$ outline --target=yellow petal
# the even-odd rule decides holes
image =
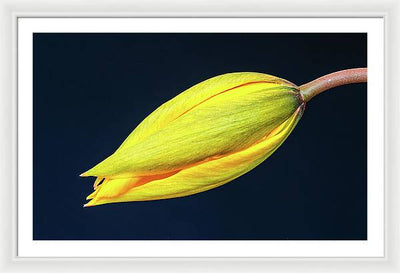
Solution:
[[[302,115],[304,104],[302,104],[295,112],[292,116],[285,121],[268,135],[250,147],[234,153],[226,155],[218,159],[210,160],[165,176],[156,178],[138,186],[130,185],[130,188],[122,194],[107,194],[114,192],[116,187],[120,187],[119,179],[112,179],[98,187],[97,194],[93,195],[93,199],[84,206],[94,206],[108,203],[151,200],[171,198],[185,196],[208,190],[222,185],[251,170],[272,154],[284,141],[293,129]],[[136,178],[136,182],[141,179]]]
[[[247,148],[269,133],[290,116],[302,102],[296,89],[288,86],[274,83],[258,82],[253,82],[220,93],[202,101],[186,112],[174,111],[158,116],[161,121],[165,117],[169,118],[179,112],[181,115],[163,125],[158,121],[149,125],[150,130],[156,128],[151,134],[147,134],[145,138],[137,137],[140,141],[132,139],[125,147],[119,149],[112,155],[84,174],[88,176],[96,176],[112,178],[124,178],[136,176],[161,174],[183,169],[218,156],[227,154]],[[183,104],[187,101],[181,99],[177,101],[173,103],[171,108],[176,110],[176,105]],[[209,89],[202,89],[204,93],[209,93]]]
[[[139,142],[143,139],[164,127],[166,125],[180,116],[208,99],[217,95],[245,85],[257,83],[268,83],[272,86],[285,86],[297,89],[298,87],[287,80],[266,74],[253,72],[238,72],[234,73],[229,73],[217,76],[199,83],[179,94],[159,107],[143,120],[127,138],[121,145],[119,149],[123,148],[127,146],[131,146]]]

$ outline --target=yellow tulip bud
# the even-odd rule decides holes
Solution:
[[[251,170],[272,154],[283,142],[293,129],[302,115],[305,104],[297,86],[283,79],[260,73],[245,72],[224,74],[202,82],[190,88],[162,105],[142,121],[114,153],[94,167],[80,176],[97,176],[94,186],[94,192],[86,198],[92,200],[84,206],[93,206],[107,203],[164,199],[185,196],[208,190],[224,184]]]

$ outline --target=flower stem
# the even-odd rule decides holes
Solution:
[[[312,98],[317,95],[329,89],[339,86],[354,83],[358,83],[367,82],[367,68],[355,68],[351,69],[343,70],[326,75],[307,83],[300,86],[300,92],[304,100],[304,101],[308,102]]]

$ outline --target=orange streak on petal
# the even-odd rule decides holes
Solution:
[[[140,186],[153,181],[167,178],[179,172],[179,170],[163,174],[146,176],[138,177],[127,178],[115,179],[105,179],[103,183],[98,186],[92,194],[87,197],[87,199],[93,198],[92,203],[88,202],[91,204],[99,200],[106,198],[111,198],[116,197],[122,195],[133,188]]]

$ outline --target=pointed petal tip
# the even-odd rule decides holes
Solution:
[[[99,200],[95,198],[91,200],[82,206],[85,208],[88,207],[92,207],[104,204],[105,203],[101,200]]]
[[[90,207],[94,205],[89,203],[91,203],[91,201],[83,205],[84,209],[86,207]]]
[[[87,173],[86,175],[87,172],[83,172],[85,173],[82,173],[78,176],[83,177],[87,177]]]
[[[93,198],[90,194],[86,199],[88,200],[89,197],[91,200],[82,206],[85,207],[90,207],[97,206],[102,203],[96,198]]]

